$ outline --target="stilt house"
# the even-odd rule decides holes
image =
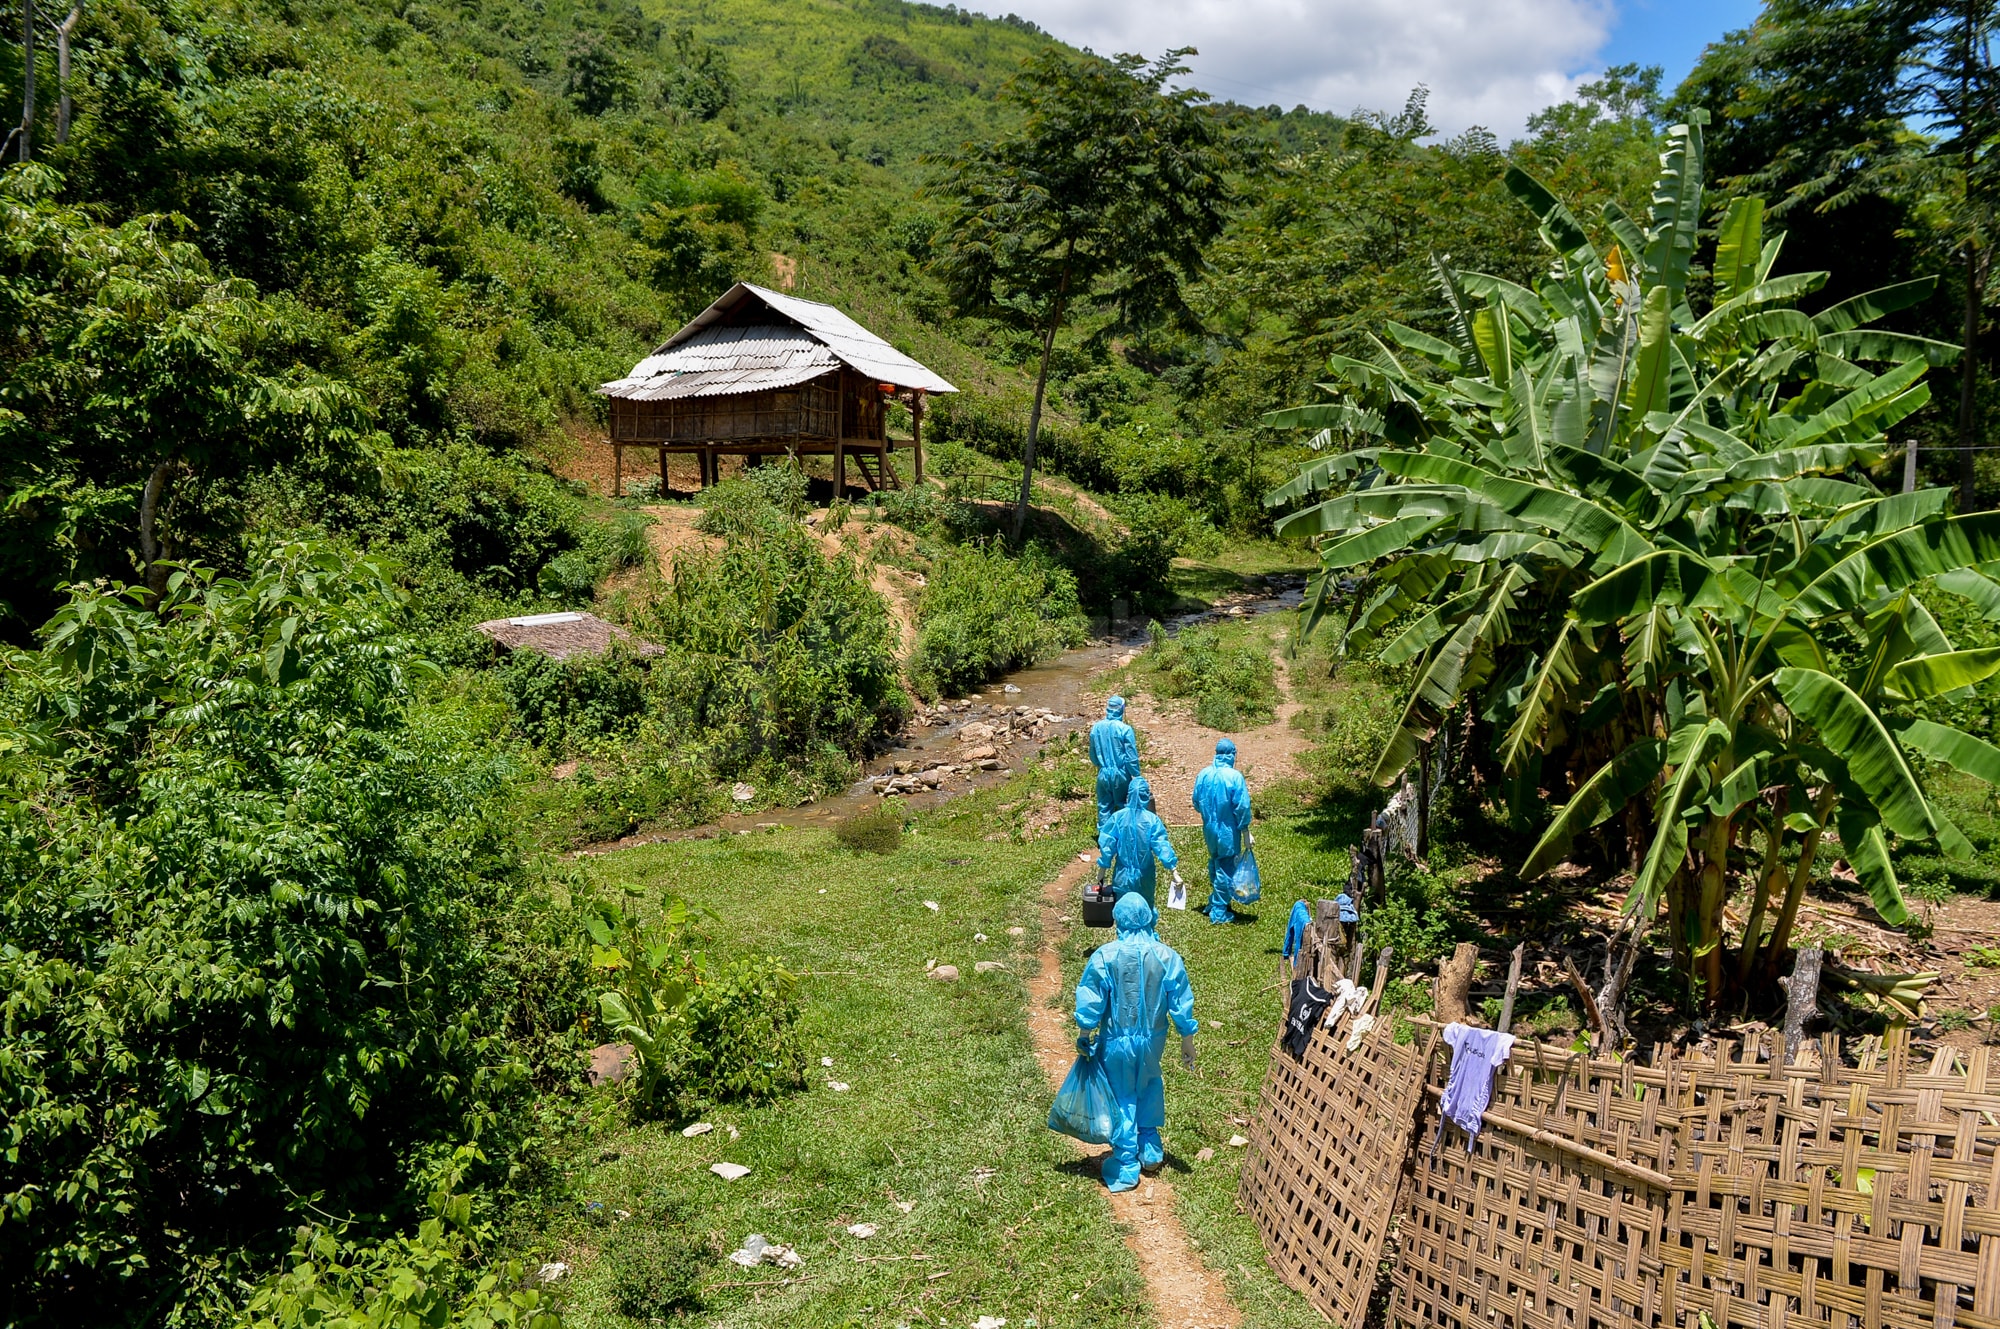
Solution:
[[[615,456],[614,492],[621,492],[625,450],[635,448],[657,450],[663,490],[669,454],[694,455],[703,485],[716,483],[720,456],[831,456],[837,493],[845,491],[850,456],[872,490],[896,484],[890,452],[908,448],[914,481],[923,480],[921,424],[927,394],[956,392],[954,386],[831,306],[739,282],[632,369],[629,375],[599,388],[610,400],[610,430]],[[910,408],[911,438],[892,441],[887,428],[889,404],[900,399]]]

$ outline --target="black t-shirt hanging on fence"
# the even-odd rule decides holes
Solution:
[[[1302,1059],[1313,1030],[1332,998],[1332,993],[1322,988],[1309,974],[1292,981],[1284,1042],[1295,1058]]]

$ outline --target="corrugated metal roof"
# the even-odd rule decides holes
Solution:
[[[626,378],[602,385],[601,391],[614,397],[649,400],[745,392],[802,383],[834,366],[834,358],[875,380],[930,393],[956,393],[954,385],[894,348],[831,305],[801,299],[747,283],[738,283],[636,366]],[[746,299],[753,299],[800,326],[713,327]],[[829,357],[809,374],[802,346],[811,346]],[[723,378],[724,373],[744,373],[742,378]]]
[[[832,351],[805,330],[791,326],[712,327],[676,345],[671,343],[640,362],[627,377],[601,386],[606,395],[632,400],[668,400],[743,393],[793,386],[838,369],[840,361]]]

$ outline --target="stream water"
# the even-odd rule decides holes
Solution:
[[[858,781],[843,793],[794,808],[772,809],[726,816],[714,828],[723,833],[743,833],[776,826],[826,826],[889,798],[916,807],[932,806],[959,795],[996,784],[1033,762],[1044,747],[1070,733],[1084,733],[1099,716],[1091,682],[1100,674],[1133,657],[1148,641],[1144,622],[1131,621],[1085,645],[987,684],[979,694],[921,709],[886,749],[868,760]],[[1225,596],[1208,610],[1169,618],[1163,625],[1171,635],[1192,624],[1260,615],[1299,607],[1304,591],[1303,577],[1269,577],[1263,591]],[[905,789],[884,795],[877,786],[900,775]],[[990,738],[980,729],[968,741],[963,732],[974,724],[994,730]],[[910,783],[928,770],[936,776],[936,784]],[[992,756],[981,761],[970,757],[989,748]]]

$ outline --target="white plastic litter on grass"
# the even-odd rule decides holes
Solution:
[[[703,1122],[696,1122],[684,1128],[681,1133],[685,1137],[693,1138],[709,1133],[715,1129],[713,1123]]]
[[[928,909],[934,912],[938,911],[940,907],[936,901],[930,900],[925,900],[921,903]]]
[[[1228,1146],[1233,1147],[1245,1147],[1249,1142],[1246,1138],[1240,1135],[1232,1135],[1227,1142]]]
[[[824,1068],[831,1068],[834,1063],[833,1059],[829,1056],[822,1056],[820,1063]]]
[[[973,1329],[1004,1329],[1008,1322],[1004,1317],[981,1316],[973,1323]]]
[[[902,1212],[906,1214],[910,1213],[915,1207],[915,1202],[907,1201],[898,1201],[895,1206]]]
[[[878,1232],[876,1225],[865,1223],[857,1223],[847,1227],[846,1231],[849,1235],[863,1240],[871,1238]]]
[[[728,1181],[738,1180],[750,1173],[751,1169],[743,1165],[726,1162],[719,1162],[711,1165],[709,1170],[716,1175]]]
[[[542,1264],[537,1272],[537,1282],[544,1284],[553,1283],[566,1277],[570,1271],[570,1266],[565,1262],[558,1261]]]
[[[828,1088],[834,1092],[839,1093],[844,1093],[849,1091],[851,1087],[848,1083],[837,1081],[828,1081]]]

